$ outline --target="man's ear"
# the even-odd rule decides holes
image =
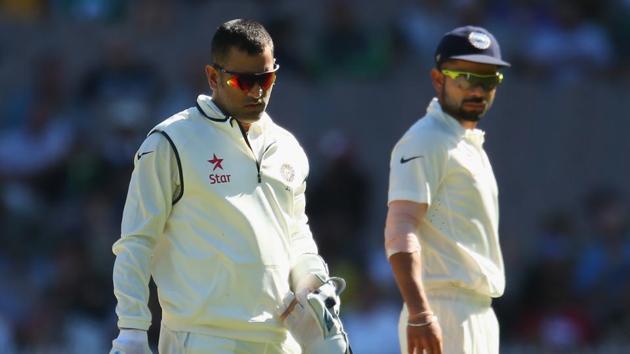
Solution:
[[[442,92],[445,80],[444,76],[437,68],[433,68],[430,73],[431,79],[432,84],[436,92]]]
[[[210,87],[213,91],[217,89],[218,85],[219,75],[218,71],[211,65],[206,65],[205,67],[205,71],[208,83]]]

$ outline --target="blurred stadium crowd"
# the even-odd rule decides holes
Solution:
[[[117,332],[111,278],[113,259],[110,246],[119,236],[120,219],[135,152],[150,126],[193,103],[197,94],[209,91],[201,68],[208,60],[210,35],[221,22],[234,17],[253,17],[264,23],[272,32],[281,69],[280,79],[296,83],[294,87],[310,87],[314,93],[332,83],[351,81],[379,91],[378,83],[411,66],[430,68],[434,47],[441,35],[458,24],[486,25],[501,41],[505,58],[514,64],[509,75],[543,81],[551,91],[594,82],[630,83],[630,0],[511,0],[436,0],[365,2],[357,0],[294,1],[196,0],[0,0],[0,283],[0,354],[105,353]],[[630,206],[625,187],[612,183],[584,191],[566,207],[546,211],[527,236],[526,249],[506,252],[508,294],[494,303],[501,323],[503,353],[630,353]],[[287,123],[304,143],[313,164],[308,192],[308,210],[313,231],[332,272],[345,277],[351,286],[343,297],[342,315],[357,354],[396,353],[399,298],[384,255],[381,238],[384,209],[372,206],[384,202],[386,168],[376,176],[349,135],[367,134],[378,139],[378,132],[361,131],[361,121],[382,117],[351,117],[329,107],[320,114],[353,121],[353,133],[330,124],[320,137],[306,136],[317,121]],[[292,95],[286,92],[271,99],[272,116]],[[390,149],[400,129],[380,145]],[[381,93],[396,106],[397,92]],[[418,97],[415,104],[421,109],[431,97]],[[159,307],[153,302],[156,324],[159,320]],[[157,326],[152,326],[151,338],[155,343]],[[522,253],[517,261],[508,259],[513,253]],[[619,120],[628,110],[621,107]],[[278,84],[275,92],[287,89]],[[513,223],[501,228],[519,227]]]

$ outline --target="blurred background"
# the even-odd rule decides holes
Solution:
[[[148,130],[162,119],[195,104],[196,94],[209,92],[202,67],[209,62],[210,39],[217,26],[232,18],[255,18],[271,31],[281,68],[268,111],[276,121],[295,133],[310,157],[311,167],[307,199],[312,229],[333,274],[345,277],[351,286],[343,296],[342,316],[356,354],[397,354],[397,324],[400,301],[381,243],[386,209],[389,153],[401,134],[424,113],[433,92],[429,78],[434,49],[442,34],[460,24],[486,26],[500,41],[504,58],[512,63],[492,109],[481,124],[500,189],[502,244],[507,271],[507,293],[494,303],[501,325],[501,353],[630,353],[630,113],[630,0],[398,0],[376,1],[344,0],[179,0],[0,0],[0,354],[106,353],[117,332],[111,274],[114,259],[110,245],[119,238],[120,221],[135,152]],[[153,296],[154,323],[149,336],[155,346],[160,314]]]

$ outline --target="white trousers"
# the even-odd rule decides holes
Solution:
[[[469,293],[464,290],[454,288],[452,289],[427,292],[428,301],[441,326],[443,338],[443,354],[499,354],[499,327],[497,319],[491,305],[491,298]],[[403,306],[399,323],[399,334],[401,353],[407,354],[407,337],[406,333],[408,312],[406,306]]]
[[[250,354],[254,353],[259,354],[299,354],[301,351],[296,342],[288,340],[282,343],[264,343],[250,342],[189,332],[174,331],[161,324],[158,348],[158,354]]]

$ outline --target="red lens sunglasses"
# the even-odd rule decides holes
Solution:
[[[231,76],[226,82],[228,86],[239,89],[245,92],[249,92],[256,83],[265,91],[269,89],[275,81],[276,77],[276,71],[280,68],[279,64],[275,64],[273,69],[269,71],[258,73],[241,73],[230,71],[217,64],[213,64],[213,67],[219,71],[227,74]]]

